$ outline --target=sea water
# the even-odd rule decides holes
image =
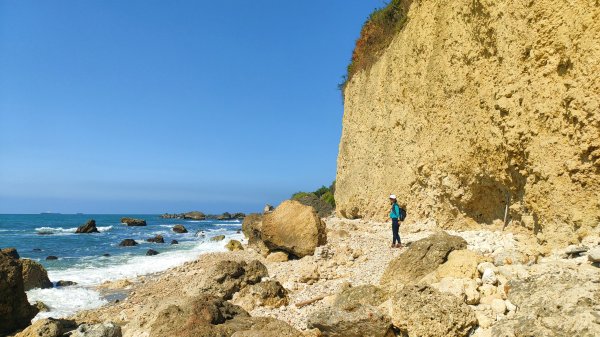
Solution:
[[[34,289],[27,292],[29,302],[41,301],[50,307],[50,311],[39,313],[35,318],[50,317],[59,318],[71,315],[80,310],[92,309],[108,303],[94,287],[104,282],[126,278],[130,279],[139,276],[159,272],[195,259],[203,253],[225,251],[224,245],[230,239],[244,240],[240,232],[241,224],[240,220],[199,220],[163,219],[158,215],[93,215],[39,214],[37,215],[0,215],[0,248],[15,247],[22,258],[28,258],[39,262],[47,269],[50,280],[54,283],[60,280],[78,282],[75,286]],[[75,234],[77,227],[86,223],[88,219],[94,219],[100,233]],[[130,227],[120,223],[121,217],[132,217],[146,220],[148,226]],[[124,239],[133,239],[140,244],[133,247],[120,247],[119,243]],[[172,231],[172,227],[177,224],[183,224],[189,233],[179,234]],[[145,240],[161,234],[165,240],[164,244],[150,243]],[[211,236],[226,235],[226,240],[219,242],[210,241]],[[148,249],[155,249],[160,254],[153,256],[145,256]],[[45,260],[50,255],[57,256],[59,260]],[[170,245],[171,240],[177,240],[180,244]]]

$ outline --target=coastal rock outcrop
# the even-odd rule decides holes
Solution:
[[[70,337],[122,337],[122,332],[120,326],[112,322],[103,322],[105,323],[89,324],[82,324],[75,330],[71,332]]]
[[[138,244],[135,240],[131,239],[125,239],[120,242],[119,246],[125,247],[134,246],[138,245]]]
[[[235,304],[240,306],[246,310],[251,311],[257,306],[274,308],[283,306],[289,304],[288,292],[278,281],[272,280],[261,282],[245,287],[239,292],[234,295],[232,302]]]
[[[49,280],[47,272],[43,266],[39,263],[35,261],[28,259],[20,259],[19,262],[22,268],[23,283],[25,291],[27,291],[36,288],[52,288],[53,285],[51,281]]]
[[[129,226],[145,226],[147,225],[146,221],[142,219],[138,219],[126,217],[120,219],[121,223],[126,225]]]
[[[20,259],[20,256],[16,248],[7,248],[1,249],[1,253],[2,251],[5,255],[6,254],[14,259]]]
[[[271,250],[281,250],[298,257],[314,254],[315,248],[326,243],[326,226],[312,207],[304,205],[299,202],[291,200],[287,200],[282,203],[272,212],[264,215],[260,231],[260,240]]]
[[[3,252],[0,252],[0,335],[6,335],[11,333],[18,329],[26,328],[31,322],[31,320],[37,313],[37,309],[33,306],[29,304],[24,288],[22,273],[22,268],[18,260]]]
[[[467,248],[467,243],[463,238],[456,236],[452,236],[443,231],[417,241],[411,244],[406,251],[390,262],[383,275],[380,282],[384,288],[395,289],[400,288],[406,284],[416,283],[428,274],[436,270],[441,265],[446,262],[449,255],[453,250],[459,250]]]
[[[77,228],[76,232],[74,233],[99,233],[99,231],[96,226],[96,222],[94,219],[90,219],[83,225]]]
[[[178,233],[188,233],[188,231],[185,226],[181,225],[182,224],[177,224],[172,228],[173,232]]]
[[[204,220],[206,219],[206,215],[202,212],[196,211],[191,211],[193,212],[171,214],[167,213],[161,215],[161,218],[172,219],[179,219],[198,220]]]
[[[71,320],[49,318],[45,318],[36,321],[32,324],[22,331],[15,335],[15,337],[61,337],[70,331],[76,328],[77,326],[75,322]]]
[[[600,49],[596,48],[600,35],[600,8],[596,2],[542,0],[525,2],[513,0],[405,1],[390,1],[403,11],[401,28],[388,30],[369,24],[364,26],[362,43],[355,51],[354,60],[361,58],[360,47],[378,42],[367,38],[379,29],[393,35],[380,52],[365,56],[374,60],[369,66],[353,74],[345,86],[343,126],[338,158],[335,197],[338,214],[347,218],[360,217],[384,220],[388,211],[387,195],[394,192],[407,206],[409,223],[433,219],[441,228],[469,228],[484,224],[503,223],[506,210],[510,227],[522,227],[536,234],[540,243],[563,246],[576,242],[600,224],[600,79],[596,75],[600,70]]]

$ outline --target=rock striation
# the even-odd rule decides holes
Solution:
[[[372,218],[382,220],[387,214],[387,195],[394,192],[407,206],[410,222],[434,219],[441,228],[467,228],[479,225],[503,222],[506,209],[510,226],[523,227],[538,235],[538,240],[556,246],[575,242],[600,223],[600,77],[600,50],[597,46],[600,36],[600,6],[593,1],[528,1],[504,0],[414,1],[404,0],[407,22],[370,68],[354,74],[345,87],[343,126],[338,158],[335,198],[338,214],[347,218]]]

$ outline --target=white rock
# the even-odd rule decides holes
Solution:
[[[600,262],[600,246],[596,246],[588,251],[588,260],[592,262]]]
[[[504,300],[498,299],[494,299],[491,304],[492,310],[495,314],[502,315],[505,313],[507,308]]]
[[[509,312],[513,312],[516,311],[517,307],[508,300],[505,301],[506,308]]]
[[[498,280],[495,274],[494,270],[490,269],[485,269],[482,276],[482,282],[485,284],[495,285],[496,284]]]
[[[487,328],[491,326],[493,322],[493,320],[484,313],[480,311],[476,311],[475,314],[476,318],[478,322],[479,327],[483,328]]]
[[[490,269],[495,272],[497,272],[497,268],[493,263],[489,262],[482,262],[477,266],[477,270],[478,270],[480,274],[482,274],[484,273],[486,269]]]

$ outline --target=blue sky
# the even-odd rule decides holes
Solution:
[[[345,70],[361,26],[371,10],[384,4],[381,0],[241,1],[131,1],[52,1],[0,0],[0,213],[35,213],[43,211],[101,213],[154,213],[199,210],[211,212],[260,210],[265,203],[278,203],[297,190],[312,190],[334,180],[343,106],[337,86]]]

